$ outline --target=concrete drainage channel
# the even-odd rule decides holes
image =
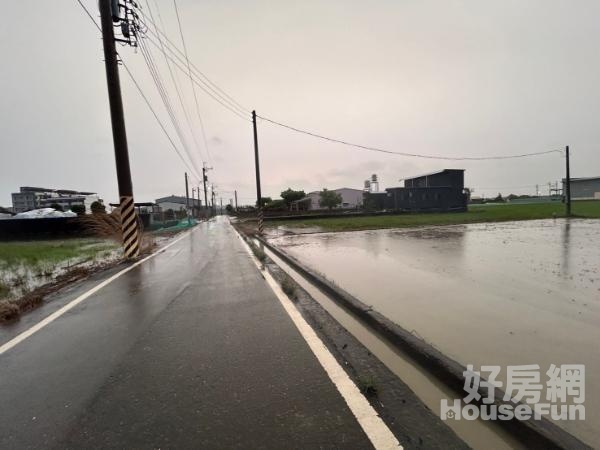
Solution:
[[[439,411],[440,399],[463,398],[463,366],[442,354],[435,348],[395,324],[360,301],[303,265],[295,259],[262,239],[254,237],[254,242],[258,244],[277,267],[294,280],[309,296],[346,329],[397,377],[409,387],[430,410]],[[460,438],[473,448],[521,448],[560,449],[591,448],[586,445],[548,420],[485,422],[481,420],[473,421],[445,421]],[[504,393],[498,392],[496,404],[501,404]]]

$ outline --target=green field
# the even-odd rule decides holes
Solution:
[[[18,241],[0,242],[0,269],[4,269],[16,266],[29,266],[44,265],[48,264],[53,265],[75,259],[79,261],[85,261],[90,260],[104,252],[110,252],[119,246],[111,241],[92,239],[77,239],[30,241]]]
[[[511,221],[541,219],[566,216],[564,204],[557,202],[551,203],[519,204],[471,205],[468,212],[460,213],[433,213],[405,214],[378,216],[352,217],[319,218],[313,219],[269,221],[264,223],[268,227],[275,227],[283,225],[293,228],[308,227],[318,227],[325,231],[343,231],[388,228],[399,228],[432,225],[443,225],[488,222]],[[577,217],[594,218],[600,218],[600,201],[577,201],[572,203],[572,214]]]
[[[12,308],[7,302],[18,302],[21,297],[38,287],[55,280],[57,275],[78,265],[84,263],[94,264],[114,257],[114,253],[119,247],[116,243],[108,240],[85,238],[33,241],[18,241],[0,242],[0,323],[6,313],[13,314]]]

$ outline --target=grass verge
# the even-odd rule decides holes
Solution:
[[[50,293],[86,276],[91,272],[114,262],[120,258],[119,245],[110,240],[89,238],[75,238],[71,239],[30,241],[18,241],[0,242],[0,322],[16,319],[22,312],[32,309],[43,302],[43,298]]]
[[[565,217],[565,205],[557,201],[552,203],[524,204],[481,205],[470,206],[469,211],[461,213],[411,213],[392,215],[353,217],[341,217],[314,219],[270,221],[264,223],[267,227],[287,226],[291,228],[318,227],[325,231],[344,231],[386,228],[400,228],[433,225],[447,225],[473,223],[544,219],[556,217]],[[577,217],[588,218],[600,218],[600,201],[575,201],[572,205],[572,214]]]

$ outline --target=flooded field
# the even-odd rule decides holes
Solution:
[[[38,287],[56,280],[57,277],[75,268],[89,268],[99,264],[115,261],[122,257],[122,251],[116,243],[108,240],[89,238],[63,239],[31,241],[18,241],[0,242],[0,299],[16,299]]]
[[[426,340],[451,357],[465,364],[501,366],[505,375],[507,366],[534,364],[540,365],[540,381],[544,385],[550,364],[585,364],[585,421],[559,421],[559,425],[593,446],[600,447],[600,353],[596,348],[600,338],[600,220],[571,220],[549,220],[394,230],[306,234],[273,238],[272,242],[405,328]]]

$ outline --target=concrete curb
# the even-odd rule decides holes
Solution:
[[[463,373],[466,367],[445,355],[428,343],[422,340],[363,303],[358,299],[301,263],[296,259],[266,241],[262,237],[252,236],[255,238],[338,304],[348,310],[383,337],[392,345],[409,356],[448,387],[459,394],[464,395],[464,380]],[[497,421],[502,426],[530,449],[592,449],[590,447],[572,435],[560,428],[548,419],[542,418],[542,420],[529,420],[523,421],[517,420]],[[502,399],[505,393],[496,388],[496,405],[507,404]]]

